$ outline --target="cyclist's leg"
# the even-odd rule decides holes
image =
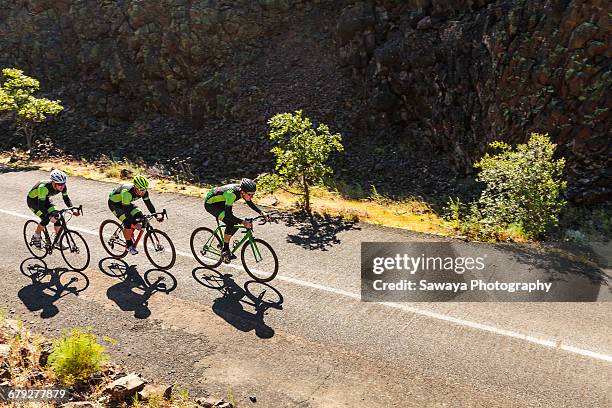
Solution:
[[[239,219],[233,216],[227,216],[224,211],[220,214],[219,219],[224,222],[226,226],[224,235],[223,254],[228,260],[235,259],[236,257],[231,251],[229,245],[232,237],[238,229],[233,225],[240,223]]]
[[[205,209],[219,221],[225,223],[226,226],[224,235],[222,253],[223,257],[227,259],[231,259],[235,258],[229,249],[229,245],[231,238],[236,231],[236,228],[231,224],[234,220],[226,218],[224,209],[225,209],[224,203],[219,203],[211,204],[205,203]]]
[[[113,214],[121,221],[122,230],[123,234],[126,244],[127,249],[132,256],[138,254],[138,250],[135,247],[133,239],[133,230],[132,226],[137,223],[136,217],[141,215],[140,211],[135,205],[131,205],[126,207],[120,206],[115,206],[112,210]]]
[[[31,211],[37,216],[41,218],[41,220],[37,226],[35,231],[35,235],[40,236],[44,228],[48,225],[49,221],[48,213],[48,209],[50,206],[48,202],[46,206],[44,202],[41,206],[38,200],[27,198],[27,204]]]
[[[59,231],[60,226],[59,219],[59,215],[57,210],[53,204],[49,200],[40,206],[41,211],[46,215],[44,224],[41,222],[42,227],[39,229],[41,230],[48,225],[49,221],[53,222],[56,235]]]
[[[33,213],[41,219],[36,228],[31,238],[32,243],[38,248],[42,247],[41,246],[41,237],[42,231],[50,221],[45,208],[39,208],[38,203],[33,200],[28,200],[27,202],[28,206]]]
[[[206,211],[212,215],[220,222],[224,222],[226,225],[224,237],[224,243],[229,244],[231,237],[236,231],[232,224],[231,226],[225,218],[225,213],[224,211],[225,207],[224,203],[219,203],[211,204],[205,203],[205,207]]]
[[[121,223],[123,235],[126,242],[128,246],[132,244],[132,238],[133,234],[132,225],[135,224],[135,220],[130,214],[136,207],[132,205],[127,208],[119,205],[115,205],[110,200],[108,204],[110,210],[113,214]]]
[[[218,223],[220,220],[220,216],[223,212],[224,208],[224,204],[222,203],[209,204],[205,202],[204,206],[206,211],[214,217],[217,221]]]
[[[133,240],[133,231],[132,226],[137,224],[139,222],[138,219],[143,215],[140,209],[134,205],[129,205],[125,210],[125,219],[123,220],[124,234],[128,250],[132,256],[138,254],[135,244]]]
[[[61,225],[58,212],[53,207],[53,211],[49,211],[49,215],[50,221],[53,221],[54,227],[54,228],[56,235],[59,233]]]

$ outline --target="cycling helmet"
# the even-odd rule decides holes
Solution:
[[[133,185],[140,190],[147,190],[149,187],[149,181],[146,177],[139,175],[138,175],[133,178]]]
[[[241,181],[240,186],[241,191],[248,192],[255,192],[257,188],[256,183],[252,180],[247,178],[243,178]]]
[[[67,181],[67,177],[65,173],[60,170],[54,169],[56,170],[51,171],[50,176],[51,181],[56,182],[54,183],[65,184]]]

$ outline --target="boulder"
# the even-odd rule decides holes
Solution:
[[[104,392],[110,396],[112,400],[125,401],[132,398],[136,393],[144,389],[146,381],[137,374],[133,373],[120,378],[114,381],[105,387]]]

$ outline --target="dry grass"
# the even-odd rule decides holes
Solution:
[[[339,193],[320,188],[314,188],[311,205],[314,212],[335,216],[340,216],[347,219],[380,225],[439,235],[454,235],[455,231],[424,202],[414,199],[392,200],[379,196],[367,199],[353,199],[343,198]],[[88,163],[84,161],[50,160],[31,163],[41,170],[49,171],[55,168],[60,168],[69,174],[94,180],[120,183],[130,179],[136,173],[147,172],[144,168],[130,163],[120,162],[113,162],[104,165]],[[208,191],[207,186],[177,183],[170,179],[151,176],[153,183],[152,191],[169,192],[184,194],[189,196],[203,198]],[[295,209],[298,204],[298,198],[284,192],[278,192],[271,196],[259,196],[255,201],[259,204],[286,210]],[[8,163],[10,154],[0,154],[0,163]]]

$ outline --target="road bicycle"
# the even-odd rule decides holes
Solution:
[[[278,258],[273,248],[268,243],[261,239],[253,237],[253,229],[245,227],[241,224],[234,226],[241,231],[245,235],[239,240],[235,240],[230,253],[234,254],[240,250],[240,255],[243,267],[248,274],[255,280],[259,282],[268,282],[274,279],[278,272]],[[196,260],[202,265],[207,268],[217,268],[223,261],[230,262],[222,257],[224,225],[217,220],[217,226],[215,230],[205,227],[200,227],[193,231],[190,241],[191,250]],[[246,220],[252,223],[257,220],[263,220],[262,225],[266,223],[266,219],[262,215],[254,218]]]
[[[156,267],[163,270],[172,268],[176,260],[176,251],[173,243],[167,234],[159,230],[152,227],[149,220],[161,214],[164,219],[168,219],[167,214],[165,209],[161,212],[141,216],[136,224],[131,225],[131,235],[135,248],[144,236],[143,242],[145,253],[150,262]],[[114,258],[119,259],[125,257],[128,251],[127,245],[123,233],[123,228],[120,223],[111,219],[103,221],[99,229],[99,235],[103,246],[107,253]],[[139,232],[134,240],[134,230]]]
[[[39,222],[35,220],[27,220],[24,226],[24,238],[26,246],[31,254],[38,259],[43,259],[48,255],[53,253],[56,249],[60,251],[64,260],[69,267],[75,271],[82,271],[86,269],[90,261],[90,252],[87,244],[84,238],[79,232],[69,229],[67,223],[72,217],[66,218],[64,214],[68,211],[76,210],[83,215],[82,205],[78,207],[70,207],[57,211],[60,229],[52,241],[46,226],[43,230],[40,245],[37,245],[32,238]]]

